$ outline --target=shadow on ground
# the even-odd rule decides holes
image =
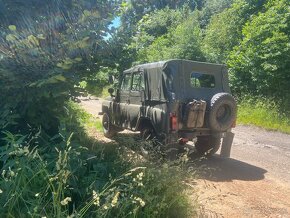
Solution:
[[[230,181],[235,180],[250,181],[254,181],[261,180],[265,178],[265,173],[267,173],[267,170],[241,161],[229,158],[227,159],[220,158],[217,154],[216,156],[211,157],[203,160],[198,163],[199,165],[204,167],[205,170],[200,171],[200,177],[207,180],[219,182]]]

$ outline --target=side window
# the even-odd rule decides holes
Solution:
[[[129,91],[130,90],[131,80],[131,74],[125,74],[122,81],[121,86],[121,90],[125,91]]]
[[[131,90],[134,91],[140,91],[145,89],[144,80],[143,74],[141,73],[134,73],[133,76],[132,82],[132,86]]]
[[[195,72],[192,72],[190,78],[191,86],[195,88],[214,88],[215,86],[215,77],[212,75]]]

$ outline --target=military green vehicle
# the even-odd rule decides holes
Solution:
[[[134,67],[123,72],[120,78],[119,84],[116,90],[110,88],[109,92],[111,96],[103,101],[102,108],[103,119],[102,122],[105,137],[113,137],[117,132],[127,129],[134,131],[140,131],[141,135],[144,139],[149,139],[156,138],[165,145],[176,143],[183,144],[189,141],[194,141],[196,150],[202,154],[213,154],[217,152],[223,139],[222,147],[221,151],[223,155],[229,157],[233,136],[231,130],[235,125],[237,110],[236,102],[230,93],[228,78],[227,68],[223,65],[191,61],[187,60],[170,60],[140,65]]]

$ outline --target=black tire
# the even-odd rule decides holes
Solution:
[[[197,142],[196,140],[195,147],[197,152],[202,155],[212,155],[216,153],[219,149],[221,144],[221,139],[220,137],[206,136],[201,136],[197,137]]]
[[[218,93],[212,97],[209,112],[209,117],[208,122],[209,126],[212,131],[221,132],[225,131],[231,128],[231,127],[235,120],[237,116],[237,105],[235,100],[231,94],[227,93]]]
[[[108,138],[111,138],[116,135],[117,131],[114,128],[114,127],[111,122],[111,119],[108,113],[106,112],[103,113],[102,124],[103,128],[104,136]]]

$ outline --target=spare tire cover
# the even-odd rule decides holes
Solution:
[[[225,131],[231,128],[232,125],[236,119],[237,115],[237,105],[235,100],[231,94],[227,93],[218,93],[212,97],[210,104],[209,114],[209,118],[208,120],[210,129],[213,131],[217,131],[220,132]]]

